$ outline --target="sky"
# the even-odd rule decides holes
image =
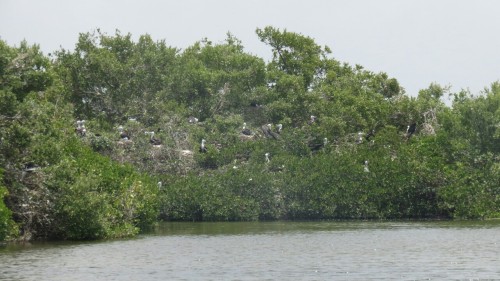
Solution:
[[[261,0],[98,0],[0,0],[0,38],[12,46],[17,45],[24,39],[31,44],[38,43],[45,54],[61,49],[74,50],[79,33],[92,32],[98,28],[111,35],[118,29],[123,34],[130,33],[136,40],[140,35],[149,34],[155,40],[165,40],[167,45],[183,49],[204,38],[216,43],[221,43],[229,32],[242,41],[245,51],[263,58],[267,61],[271,58],[271,48],[258,40],[255,30],[270,25],[276,28],[298,33],[313,38],[317,44],[330,47],[334,59],[354,65],[358,64],[373,72],[384,72],[397,79],[409,95],[416,96],[419,90],[427,88],[432,82],[451,87],[451,93],[465,89],[476,95],[500,78],[500,1],[492,0]]]

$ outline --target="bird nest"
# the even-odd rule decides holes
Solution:
[[[434,126],[428,123],[424,123],[420,132],[421,134],[428,135],[433,135],[437,134],[435,132]]]
[[[436,134],[435,130],[438,126],[438,122],[435,109],[431,109],[423,113],[424,121],[421,128],[420,133],[426,135],[434,135]]]

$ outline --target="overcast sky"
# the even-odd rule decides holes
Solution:
[[[123,33],[131,33],[135,38],[143,34],[150,34],[154,40],[165,40],[169,46],[185,48],[205,37],[216,43],[224,40],[228,31],[241,40],[247,52],[269,60],[271,54],[269,48],[258,40],[254,30],[269,25],[311,37],[319,44],[330,46],[337,61],[359,64],[372,71],[382,71],[397,79],[410,95],[415,95],[432,82],[452,86],[452,91],[456,92],[463,88],[476,94],[495,81],[500,80],[500,0],[309,0],[305,1],[291,0],[140,0],[0,0],[0,38],[10,45],[18,45],[21,40],[39,44],[45,54],[63,48],[73,50],[79,34],[92,31],[98,28],[112,35],[117,28]]]

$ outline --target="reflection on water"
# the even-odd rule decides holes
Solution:
[[[256,222],[234,223],[164,223],[150,233],[142,235],[135,239],[78,243],[63,242],[0,246],[0,280],[369,280],[441,280],[500,279],[500,221],[480,222]]]

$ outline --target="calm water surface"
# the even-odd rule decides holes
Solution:
[[[142,235],[135,239],[94,242],[34,243],[26,245],[0,245],[0,280],[500,280],[500,221],[481,222],[261,222],[239,223],[165,223],[152,233]]]

